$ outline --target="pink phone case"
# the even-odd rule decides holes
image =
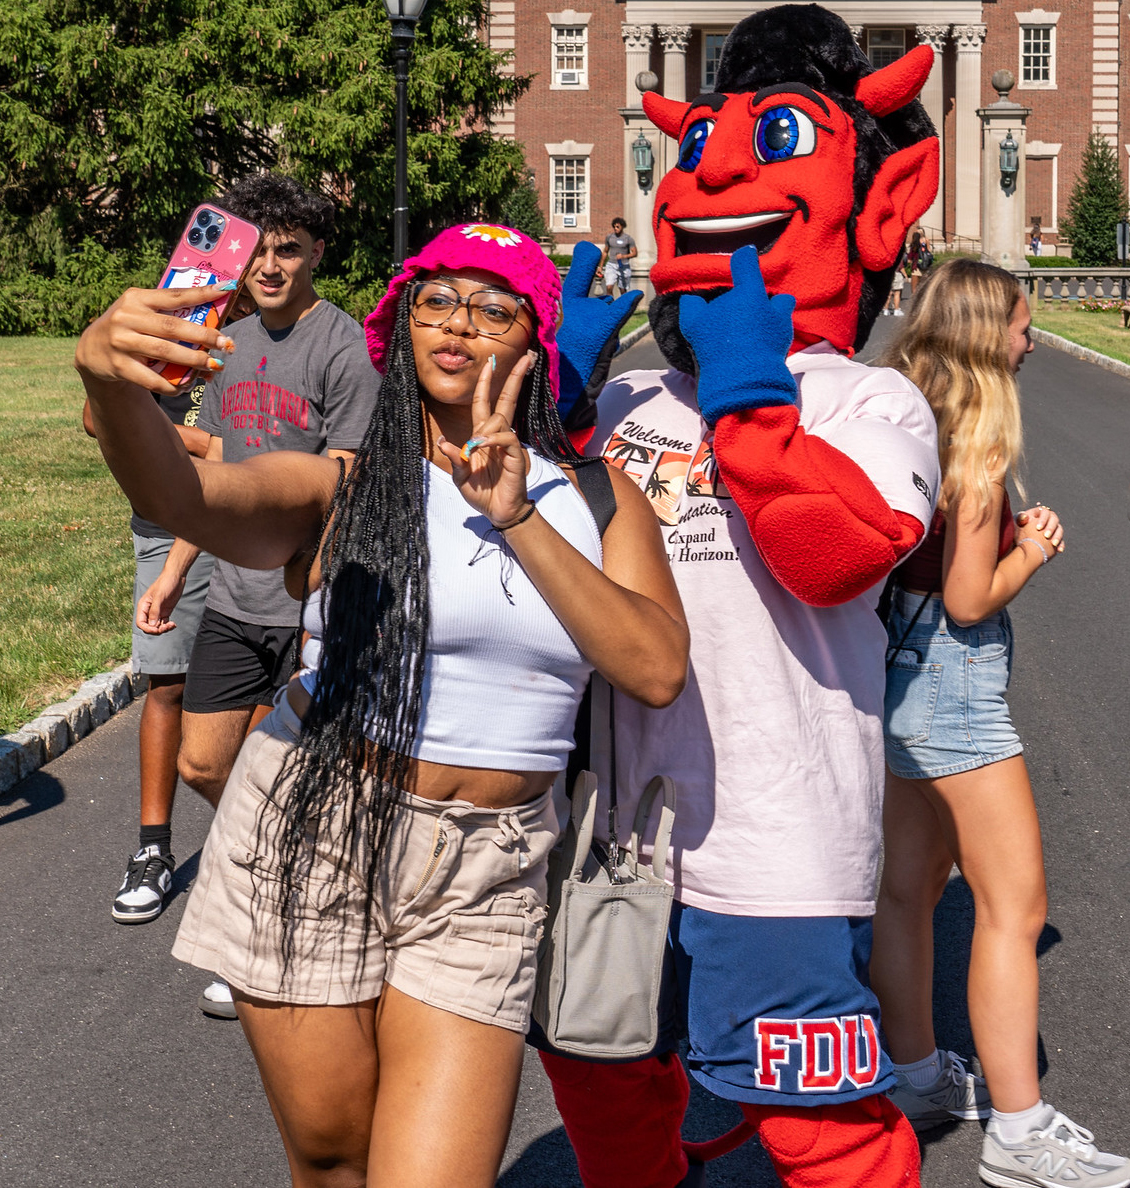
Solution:
[[[203,203],[192,212],[160,283],[159,288],[199,288],[236,280],[241,287],[247,270],[256,257],[262,236],[261,229],[251,222],[238,218],[213,203]],[[216,301],[176,310],[174,314],[196,325],[221,327],[239,294],[238,288]],[[194,371],[182,365],[154,363],[154,367],[167,381],[179,386],[191,380]]]

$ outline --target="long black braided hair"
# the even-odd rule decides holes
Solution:
[[[335,493],[321,550],[323,637],[318,679],[298,740],[274,781],[257,825],[256,852],[278,851],[278,888],[284,980],[297,953],[299,924],[309,913],[355,901],[359,887],[363,898],[362,955],[370,933],[380,865],[398,858],[385,847],[397,791],[405,787],[422,705],[422,689],[429,620],[428,583],[429,551],[425,506],[423,413],[411,339],[411,287],[401,296],[387,356],[387,369],[366,434],[356,453],[350,473]],[[569,441],[559,419],[545,348],[538,343],[536,360],[525,379],[513,426],[520,441],[541,455],[573,466],[585,462]],[[311,886],[310,872],[327,854],[333,859],[330,885]],[[255,885],[255,900],[261,907],[263,884]],[[363,974],[363,956],[355,975]]]

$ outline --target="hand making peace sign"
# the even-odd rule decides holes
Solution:
[[[531,350],[518,361],[507,378],[496,400],[492,400],[491,391],[494,367],[490,362],[481,369],[472,402],[472,433],[462,448],[441,437],[436,445],[451,464],[453,480],[467,502],[488,518],[496,528],[506,528],[527,514],[531,506],[526,487],[527,460],[525,452],[512,425],[524,379],[535,358]]]

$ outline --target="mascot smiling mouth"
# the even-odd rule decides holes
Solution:
[[[674,231],[675,256],[698,255],[730,255],[741,246],[754,245],[762,258],[772,249],[788,226],[793,216],[799,211],[804,222],[808,221],[809,211],[806,203],[796,195],[788,195],[794,205],[792,209],[759,212],[745,215],[698,218],[670,218],[664,208],[658,214],[656,219],[668,221]]]

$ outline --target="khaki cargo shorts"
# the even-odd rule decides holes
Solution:
[[[277,853],[266,843],[278,814],[265,797],[298,736],[299,720],[283,695],[278,706],[246,740],[228,782],[201,857],[199,872],[173,950],[174,957],[220,975],[249,997],[301,1005],[336,1005],[376,998],[386,982],[415,999],[467,1018],[521,1032],[527,1029],[535,975],[535,957],[545,913],[546,859],[559,834],[551,793],[513,809],[483,809],[461,801],[437,802],[400,792],[382,852],[368,937],[364,937],[364,855],[353,854],[347,880],[333,879],[333,820],[313,852],[308,891],[295,932],[294,955],[284,978]]]

